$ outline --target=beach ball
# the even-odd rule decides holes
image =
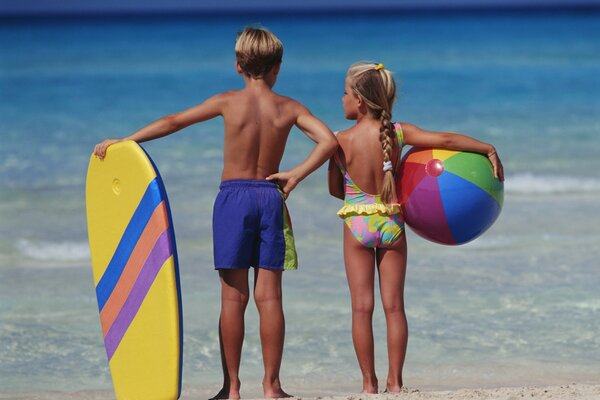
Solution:
[[[503,203],[503,183],[494,177],[492,164],[485,156],[475,153],[414,147],[402,158],[399,177],[397,182],[398,196],[402,205],[406,224],[416,233],[424,238],[437,243],[448,245],[457,245],[469,242],[481,235],[493,224],[500,214]]]

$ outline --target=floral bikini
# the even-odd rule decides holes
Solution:
[[[341,161],[339,153],[335,152],[334,159],[344,178],[345,194],[344,205],[337,213],[344,221],[354,236],[363,246],[373,248],[381,247],[383,248],[392,246],[402,237],[404,230],[404,221],[399,204],[386,204],[382,202],[380,196],[367,193],[358,187],[351,178]],[[396,179],[403,143],[403,134],[400,124],[394,123],[397,143],[395,147],[397,155],[396,170],[393,175]]]

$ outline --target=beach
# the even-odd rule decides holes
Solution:
[[[600,385],[573,384],[539,387],[514,387],[487,389],[463,389],[451,391],[425,391],[417,389],[406,388],[400,393],[395,394],[385,393],[367,395],[358,393],[349,395],[337,394],[328,394],[317,396],[295,396],[291,399],[314,400],[392,400],[396,399],[419,400],[435,400],[439,399],[458,400],[514,400],[526,398],[556,400],[595,400],[600,398]],[[58,394],[48,393],[32,393],[8,396],[0,394],[0,399],[7,400],[53,400],[57,399],[72,400],[109,400],[114,398],[114,394],[109,391],[84,391],[86,392],[63,393]],[[198,389],[190,388],[185,388],[182,394],[181,400],[193,400],[206,399],[209,393]],[[249,399],[253,397],[243,397]]]
[[[496,223],[477,240],[460,246],[440,246],[407,231],[409,251],[405,298],[410,334],[404,372],[405,392],[398,398],[511,399],[599,399],[600,371],[600,246],[600,158],[600,13],[554,11],[535,13],[441,13],[362,15],[241,16],[211,15],[85,18],[27,18],[3,20],[0,26],[0,274],[0,399],[113,399],[111,378],[104,346],[90,264],[85,209],[85,176],[93,146],[104,138],[124,136],[163,115],[190,107],[217,93],[244,85],[233,67],[235,34],[244,26],[257,20],[280,36],[286,47],[276,91],[299,100],[335,131],[349,127],[341,108],[345,72],[351,63],[363,59],[381,62],[396,75],[400,94],[392,118],[429,129],[463,132],[496,146],[506,172],[504,206]],[[342,222],[335,214],[342,204],[328,194],[325,166],[302,182],[286,202],[293,222],[300,267],[283,278],[286,338],[281,375],[287,389],[301,398],[374,399],[398,397],[385,395],[359,397],[360,375],[350,335],[351,311],[342,255]],[[219,286],[212,259],[211,214],[220,179],[223,145],[222,121],[214,120],[144,145],[160,170],[169,196],[179,256],[183,309],[183,399],[200,399],[212,396],[222,381],[217,326],[219,315]],[[241,363],[242,396],[259,398],[262,367],[257,310],[250,304],[246,316],[246,334]],[[387,367],[385,321],[378,292],[373,320],[376,367],[382,383]],[[314,145],[296,128],[291,132],[281,170],[300,164]]]

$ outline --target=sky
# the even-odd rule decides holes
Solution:
[[[180,12],[211,12],[218,11],[227,12],[258,11],[332,10],[382,8],[429,8],[500,7],[513,7],[517,6],[536,7],[575,6],[589,6],[600,7],[600,0],[326,0],[177,0],[0,0],[0,15],[21,14],[107,13],[113,13]]]

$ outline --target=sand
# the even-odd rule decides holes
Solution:
[[[537,399],[550,399],[554,400],[563,399],[568,400],[572,399],[583,400],[600,400],[600,385],[580,384],[575,383],[544,387],[524,387],[484,389],[464,389],[448,391],[428,391],[411,388],[406,388],[399,394],[390,394],[382,393],[374,395],[356,394],[340,394],[311,397],[296,397],[293,399],[312,400],[386,400],[390,399],[409,400],[449,399],[454,400],[515,400],[532,398]],[[66,393],[59,392],[0,394],[0,400],[55,400],[59,399],[66,400],[107,400],[116,398],[111,391],[103,390],[101,391],[86,391]],[[207,398],[206,389],[198,389],[187,387],[183,390],[182,400],[198,400]]]

